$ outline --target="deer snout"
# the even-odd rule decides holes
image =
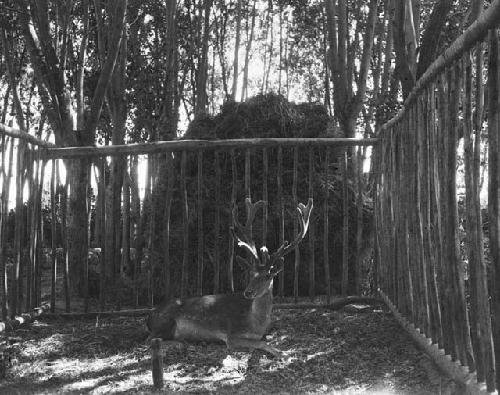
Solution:
[[[248,299],[252,299],[256,297],[256,295],[255,291],[251,290],[245,290],[243,293],[244,297]]]

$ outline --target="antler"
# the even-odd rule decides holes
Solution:
[[[267,204],[265,201],[261,200],[253,204],[250,198],[246,198],[245,201],[247,217],[245,225],[243,225],[238,221],[237,216],[237,206],[233,206],[233,217],[236,229],[238,230],[242,237],[239,237],[233,227],[230,228],[234,238],[238,241],[238,246],[245,248],[256,260],[260,260],[255,245],[255,243],[252,238],[251,231],[252,224],[255,217],[256,213],[259,209]]]
[[[313,199],[309,197],[307,205],[300,203],[298,204],[297,208],[300,230],[295,238],[291,244],[286,241],[271,255],[270,260],[272,266],[273,272],[277,273],[282,270],[282,265],[283,263],[282,258],[293,250],[302,240],[305,236],[307,232],[309,224],[310,215],[313,207]],[[275,267],[275,262],[282,261],[278,267]]]

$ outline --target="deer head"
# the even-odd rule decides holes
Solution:
[[[233,208],[233,215],[235,228],[231,228],[234,237],[237,241],[239,246],[245,249],[248,253],[249,258],[244,258],[240,256],[236,257],[237,261],[249,270],[251,277],[249,282],[244,292],[244,296],[249,299],[258,298],[271,291],[274,277],[283,270],[284,261],[284,257],[294,249],[302,240],[305,236],[308,229],[310,216],[313,206],[313,199],[309,198],[307,206],[299,202],[297,209],[297,218],[299,222],[300,229],[294,240],[290,243],[285,241],[274,253],[270,254],[266,246],[262,246],[258,252],[251,234],[251,227],[257,211],[267,203],[262,200],[252,204],[250,198],[246,198],[245,202],[247,214],[247,219],[244,226],[237,220],[237,208]]]

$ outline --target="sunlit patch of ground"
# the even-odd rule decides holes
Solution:
[[[303,310],[279,310],[274,312],[274,323],[267,341],[284,352],[285,358],[278,360],[258,352],[251,353],[240,351],[228,354],[224,346],[215,344],[186,344],[180,347],[165,345],[163,358],[165,387],[161,393],[282,394],[422,394],[439,394],[441,378],[427,359],[411,343],[409,339],[392,318],[383,311],[357,314],[341,314],[319,309]],[[51,393],[86,393],[97,394],[120,393],[148,393],[153,391],[150,368],[149,349],[145,343],[147,335],[144,325],[144,318],[118,317],[98,320],[63,321],[39,323],[29,328],[13,332],[1,345],[10,355],[11,360],[6,379],[0,382],[0,394]]]

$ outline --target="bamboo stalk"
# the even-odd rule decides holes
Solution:
[[[42,279],[42,255],[43,237],[42,214],[42,206],[41,208],[44,182],[45,178],[45,170],[47,161],[43,160],[41,166],[40,179],[38,187],[37,200],[37,208],[36,239],[37,241],[35,245],[36,260],[35,273],[35,305],[31,307],[37,306],[41,304],[42,292],[42,287],[41,283]],[[38,161],[41,161],[40,156],[38,151]]]
[[[292,196],[294,207],[298,206],[297,186],[298,182],[298,147],[294,147],[293,156],[293,173],[292,192]],[[294,251],[294,295],[295,303],[299,302],[298,301],[299,291],[299,277],[300,255],[300,250],[298,245],[296,245]],[[295,236],[298,232],[298,223],[294,220],[293,233]]]
[[[197,274],[197,294],[202,296],[203,292],[203,271],[204,267],[203,256],[204,249],[203,226],[203,157],[203,151],[198,151],[197,162],[197,216],[198,238],[198,246],[197,253],[198,251]]]
[[[100,182],[99,195],[101,210],[100,214],[101,216],[100,220],[101,228],[101,245],[100,268],[99,295],[99,303],[101,310],[104,310],[105,305],[106,301],[106,272],[107,274],[105,257],[106,255],[105,251],[106,245],[105,241],[106,223],[106,188],[105,165],[105,158],[101,158],[100,163]],[[134,281],[136,278],[134,275]],[[133,284],[136,284],[135,280]],[[137,248],[136,251],[137,254]]]
[[[34,153],[31,149],[27,149],[26,174],[28,189],[27,194],[31,204],[27,207],[26,214],[26,226],[28,239],[27,246],[28,252],[27,261],[25,265],[26,269],[26,297],[24,310],[27,311],[34,305],[34,296],[35,256],[35,246],[36,238],[35,234],[36,226],[36,192],[35,183],[38,184],[38,164],[34,158]],[[21,272],[21,278],[23,275]]]
[[[57,243],[56,235],[57,231],[57,227],[56,220],[57,222],[56,209],[56,167],[58,164],[56,160],[52,160],[51,179],[50,183],[51,203],[51,304],[50,309],[51,313],[55,313],[56,294],[57,272],[57,253],[56,251]]]
[[[130,266],[131,257],[130,259],[130,233],[131,221],[130,216],[131,212],[130,201],[130,179],[128,161],[127,159],[125,168],[123,172],[123,204],[122,208],[123,212],[122,247],[122,262],[120,266],[120,275],[123,276],[124,269],[127,273]]]
[[[341,291],[342,295],[348,295],[348,278],[349,250],[349,212],[348,189],[348,175],[347,177],[348,165],[347,163],[348,159],[347,155],[347,150],[346,150],[341,160],[342,172],[343,192],[342,196],[343,226],[342,230],[343,234],[342,263],[342,274]]]
[[[431,291],[433,295],[434,305],[434,318],[433,322],[434,332],[433,338],[440,347],[443,347],[443,324],[441,300],[437,277],[437,267],[439,256],[439,249],[437,246],[438,240],[439,226],[434,222],[437,215],[437,210],[434,199],[436,195],[436,190],[440,188],[435,181],[437,176],[435,173],[436,166],[434,152],[436,147],[435,134],[435,130],[437,115],[435,109],[435,92],[436,88],[435,84],[431,84],[428,90],[427,101],[427,111],[424,112],[428,114],[426,143],[428,159],[428,194],[426,199],[428,200],[427,209],[427,225],[426,240],[429,253],[430,262],[429,269],[429,277],[431,284]]]
[[[1,165],[0,173],[2,181],[1,188],[2,188],[0,196],[0,289],[1,309],[2,319],[4,322],[7,318],[7,278],[5,260],[5,253],[4,249],[6,237],[5,236],[5,228],[8,212],[8,200],[10,188],[10,180],[9,176],[10,170],[5,171],[6,167],[6,148],[8,140],[5,134],[2,134],[1,139],[1,149],[0,153],[1,157]]]
[[[220,154],[217,150],[215,153],[215,164],[214,164],[216,176],[215,187],[215,209],[216,207],[214,230],[214,275],[214,294],[218,293],[220,290],[220,246],[219,241],[220,237],[221,217],[221,185],[222,173],[220,161]]]
[[[361,276],[362,258],[361,254],[362,250],[363,234],[363,158],[363,154],[361,148],[355,154],[355,164],[354,168],[356,172],[354,179],[356,180],[356,252],[354,274],[354,287],[356,295],[361,295]]]
[[[309,226],[308,232],[309,250],[309,295],[312,301],[315,296],[315,252],[314,248],[315,240],[315,231],[314,220],[311,220]],[[314,199],[314,168],[313,164],[314,154],[314,148],[310,146],[308,154],[308,181],[309,185],[308,188],[309,198]]]
[[[18,141],[17,151],[16,182],[16,215],[14,244],[15,258],[14,291],[13,293],[11,319],[20,312],[21,273],[22,259],[22,239],[21,241],[22,233],[23,219],[22,213],[23,189],[24,159],[25,143],[21,141]]]
[[[421,122],[424,118],[422,98],[416,102],[415,113],[416,128],[417,132],[416,138],[417,184],[416,188],[417,192],[416,194],[417,222],[417,231],[418,247],[420,251],[421,276],[423,295],[423,330],[428,337],[431,336],[431,319],[430,294],[428,284],[428,253],[424,239],[424,229],[427,225],[424,219],[427,210],[426,206],[427,202],[427,178],[426,167],[427,163],[425,131],[425,122]]]
[[[167,186],[165,207],[163,236],[164,262],[164,277],[163,281],[164,287],[164,292],[167,298],[172,297],[171,272],[170,243],[170,238],[171,212],[173,197],[174,173],[172,155],[172,153],[166,153],[167,179]]]
[[[64,267],[63,278],[64,283],[65,305],[65,310],[68,314],[71,310],[70,282],[69,269],[68,239],[67,224],[67,214],[68,192],[68,179],[66,176],[65,180],[64,187],[60,202],[62,209],[61,227],[63,246]],[[60,179],[59,172],[59,168],[58,166],[56,176],[58,180]]]
[[[234,246],[235,242],[234,237],[232,232],[229,232],[229,249],[228,272],[228,276],[229,288],[231,292],[234,292],[234,264],[235,250]],[[237,169],[236,165],[235,152],[233,148],[230,152],[231,160],[232,178],[231,201],[231,205],[230,209],[232,213],[236,205],[237,181]],[[231,226],[234,227],[235,225],[235,219],[231,215]]]
[[[181,274],[181,285],[180,294],[181,298],[185,296],[186,292],[187,282],[187,271],[189,255],[189,224],[188,209],[187,186],[186,173],[187,151],[182,151],[181,164],[181,182],[182,204],[182,213],[183,247],[183,254]]]
[[[278,147],[277,160],[277,194],[279,222],[278,229],[278,244],[283,246],[284,240],[284,214],[283,191],[283,151],[281,146]],[[284,269],[278,274],[278,292],[279,296],[284,297]]]
[[[142,236],[142,230],[141,223],[142,225],[141,207],[138,182],[138,156],[131,156],[131,168],[130,172],[131,180],[131,199],[133,211],[134,233],[133,242],[135,249],[135,257],[133,265],[133,296],[135,308],[139,305],[139,286],[138,282],[142,251],[140,251],[140,248]]]
[[[499,79],[498,70],[499,54],[498,29],[494,29],[490,31],[489,40],[488,73],[488,144],[488,211],[489,223],[488,227],[491,258],[493,265],[494,277],[492,283],[494,284],[491,288],[492,297],[493,323],[493,332],[495,351],[495,359],[496,381],[500,384],[500,215],[499,211],[500,173],[500,158],[499,160],[500,146],[499,101]]]
[[[438,94],[439,106],[438,110],[439,120],[439,127],[434,130],[434,138],[436,142],[434,145],[435,179],[435,199],[437,214],[437,222],[439,254],[438,275],[440,292],[442,296],[442,314],[444,326],[443,333],[448,335],[443,337],[444,348],[451,356],[454,361],[457,357],[455,344],[458,341],[452,323],[451,293],[449,267],[447,263],[448,240],[445,223],[448,213],[446,194],[447,184],[448,183],[447,176],[446,162],[444,156],[446,155],[445,132],[439,133],[438,130],[445,131],[448,129],[448,104],[446,96],[446,77],[443,75],[438,81]]]
[[[329,187],[329,150],[327,146],[325,149],[324,171],[325,183],[325,195],[323,205],[323,226],[324,224],[323,233],[323,261],[325,284],[326,291],[327,297],[327,303],[330,303],[331,299],[331,287],[330,272],[329,249]]]
[[[4,319],[7,319],[8,311],[10,308],[12,311],[12,303],[9,304],[9,285],[7,271],[7,266],[5,265],[6,237],[6,228],[8,216],[8,203],[10,199],[10,194],[12,187],[14,152],[14,139],[9,137],[9,159],[6,174],[5,171],[5,167],[1,168],[4,172],[3,189],[4,193],[1,194],[4,198],[3,213],[2,217],[4,218],[1,225],[3,226],[2,231],[2,239],[0,239],[0,253],[2,260],[3,268],[2,272],[3,278],[2,294],[3,292],[2,305],[2,315],[5,315]],[[8,142],[6,138],[4,142]]]
[[[447,233],[450,243],[448,251],[448,261],[451,265],[450,269],[452,277],[453,305],[454,316],[453,322],[459,342],[457,342],[458,350],[458,359],[469,366],[473,372],[475,369],[475,363],[472,348],[469,327],[469,320],[465,301],[463,272],[460,266],[460,247],[458,233],[458,210],[456,194],[456,167],[457,157],[456,150],[458,115],[458,108],[459,104],[458,100],[459,82],[460,75],[458,65],[449,70],[447,74],[448,86],[448,99],[449,103],[448,112],[449,126],[446,136],[446,144],[448,179],[448,184],[447,193],[445,197],[449,211],[446,222],[447,228]]]
[[[85,250],[85,255],[83,258],[83,276],[84,310],[87,313],[89,309],[89,264],[88,253],[90,249],[90,243],[91,209],[91,205],[89,189],[91,188],[90,179],[90,172],[91,170],[90,165],[86,167],[86,178],[88,182],[85,189],[85,200],[86,222],[86,236],[84,241],[85,245],[84,252]]]
[[[263,148],[262,152],[263,158],[263,199],[267,203],[269,202],[268,191],[268,175],[269,171],[268,160],[268,152],[267,148]],[[268,214],[269,204],[266,204],[263,209],[263,213],[262,236],[262,245],[266,245],[267,235],[267,230]]]
[[[474,347],[477,365],[477,370],[478,380],[484,381],[485,377],[482,349],[479,346],[479,339],[478,312],[477,308],[478,304],[477,282],[479,253],[478,248],[483,248],[476,244],[477,219],[473,201],[475,192],[473,161],[474,144],[472,140],[473,136],[472,99],[473,95],[472,86],[473,82],[471,57],[473,53],[469,53],[464,58],[464,86],[462,98],[462,104],[465,108],[464,113],[463,131],[464,137],[464,173],[466,194],[465,198],[466,210],[466,244],[469,263],[469,267],[470,285],[469,289],[471,305],[473,308],[470,309],[471,339]]]
[[[148,296],[148,303],[150,307],[154,307],[154,291],[155,271],[158,265],[158,259],[155,250],[155,237],[157,218],[157,214],[156,207],[158,207],[157,202],[159,197],[155,190],[155,186],[158,185],[158,181],[159,159],[157,155],[147,157],[151,164],[151,170],[148,175],[149,183],[151,189],[150,208],[151,206],[148,226],[147,249],[149,252],[149,265],[147,266],[148,286],[147,290]]]
[[[251,199],[251,153],[250,149],[246,149],[245,152],[245,168],[244,179],[245,197]],[[250,236],[251,234],[251,228],[250,230]]]

